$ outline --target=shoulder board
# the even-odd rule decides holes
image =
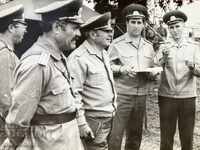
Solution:
[[[50,59],[50,54],[45,52],[42,52],[39,58],[38,63],[39,64],[43,66],[47,66],[48,63]]]
[[[145,42],[149,44],[153,45],[153,43],[146,39],[144,39]]]
[[[125,36],[123,35],[121,36],[120,36],[113,40],[113,43],[117,43],[124,40],[125,38]]]
[[[171,42],[166,40],[167,41],[163,41],[159,43],[162,45],[170,45]]]
[[[7,46],[5,45],[6,44],[1,41],[0,42],[0,50],[1,50],[5,48],[7,48]]]
[[[191,44],[198,45],[200,45],[200,43],[193,40],[188,40],[187,42]]]
[[[79,57],[83,55],[86,51],[86,50],[85,46],[84,48],[82,44],[81,46],[74,50],[71,55],[73,55],[73,57]]]

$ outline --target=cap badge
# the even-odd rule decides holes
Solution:
[[[135,16],[140,16],[141,14],[137,11],[133,11],[132,15]]]
[[[76,15],[69,17],[60,17],[59,20],[73,19],[81,19],[82,17],[81,16],[82,12],[82,8],[79,8],[78,13],[78,15]]]
[[[175,16],[171,16],[170,19],[170,21],[173,21],[177,19]]]

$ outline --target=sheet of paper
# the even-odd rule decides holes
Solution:
[[[163,70],[163,68],[161,67],[155,67],[151,68],[146,68],[135,71],[137,72],[162,72]]]

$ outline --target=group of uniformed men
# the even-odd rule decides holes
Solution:
[[[52,2],[33,11],[43,17],[40,23],[43,33],[32,46],[23,55],[19,60],[14,53],[14,46],[21,42],[28,26],[22,15],[24,10],[23,6],[19,5],[0,11],[0,100],[1,150],[109,150],[120,150],[125,130],[126,135],[125,150],[139,150],[142,138],[143,125],[149,81],[156,81],[161,72],[161,82],[158,95],[159,103],[161,137],[160,150],[172,150],[177,121],[179,130],[182,150],[192,150],[195,111],[196,85],[196,77],[200,76],[200,50],[198,44],[188,39],[183,33],[187,16],[181,11],[173,11],[165,14],[162,19],[168,26],[171,37],[161,46],[159,52],[155,53],[151,43],[142,37],[142,32],[145,27],[148,14],[144,6],[136,4],[130,4],[123,11],[127,30],[125,34],[113,40],[113,31],[110,20],[111,14],[107,13],[89,18],[85,23],[78,14],[82,4],[82,0],[65,0]],[[76,39],[82,34],[85,41],[76,49]],[[163,67],[163,71],[144,71],[155,66]],[[64,51],[72,51],[69,56],[63,55]]]

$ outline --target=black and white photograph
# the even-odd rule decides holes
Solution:
[[[0,150],[200,150],[200,0],[0,0]]]

